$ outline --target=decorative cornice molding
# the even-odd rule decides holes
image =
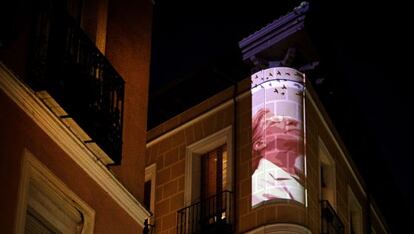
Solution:
[[[174,128],[167,132],[157,137],[146,144],[147,148],[150,147],[176,133],[199,121],[208,117],[219,111],[224,109],[232,105],[233,104],[233,100],[229,100],[215,107],[211,110],[193,119],[192,119],[185,123],[175,128]]]
[[[75,135],[50,111],[28,87],[24,84],[0,61],[0,89],[23,110],[50,138],[65,152],[105,191],[110,195],[119,206],[123,209],[143,228],[144,220],[151,216],[148,212],[128,191],[115,177]]]
[[[233,105],[234,101],[231,97],[228,100],[221,104],[214,107],[209,111],[198,116],[193,119],[190,120],[158,136],[146,143],[147,148],[150,147],[166,138],[167,138],[180,131],[197,122],[202,120],[232,105]],[[238,102],[243,99],[250,96],[251,94],[250,89],[248,90],[243,92],[238,95],[237,94],[236,101]]]
[[[372,201],[370,204],[370,208],[380,225],[382,230],[385,232],[383,233],[388,233],[388,226],[386,226],[385,222],[384,224],[384,219],[382,215],[378,209],[377,208],[376,204],[373,204]]]
[[[303,2],[300,6],[296,8],[291,12],[277,19],[271,23],[240,41],[239,44],[242,53],[243,61],[254,57],[255,55],[279,42],[293,34],[303,29],[304,25],[305,16],[309,9],[309,3]]]

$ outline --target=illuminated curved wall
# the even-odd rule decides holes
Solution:
[[[259,71],[251,76],[252,84],[251,88],[252,98],[252,168],[254,173],[252,175],[252,206],[256,206],[265,201],[276,200],[284,201],[289,200],[293,200],[303,204],[305,203],[304,181],[305,181],[304,159],[304,138],[303,109],[304,75],[296,70],[291,68],[283,67],[276,67]]]

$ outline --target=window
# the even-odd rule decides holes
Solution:
[[[156,171],[156,165],[155,163],[148,166],[145,169],[145,175],[144,194],[144,202],[145,208],[153,213],[155,208],[155,199]]]
[[[28,207],[27,211],[26,216],[25,228],[24,233],[28,234],[35,233],[41,233],[45,234],[60,233],[58,229],[57,229],[45,219],[40,215],[32,208]],[[76,234],[76,229],[75,232]]]
[[[205,199],[221,192],[226,189],[227,185],[227,155],[226,144],[225,144],[201,156],[201,186],[200,188],[201,200]]]
[[[318,155],[319,153],[320,177],[320,200],[327,200],[332,207],[335,207],[336,199],[336,182],[335,163],[333,159],[322,140],[319,138],[319,150]]]
[[[144,194],[144,201],[143,203],[146,209],[150,211],[153,216],[155,208],[155,195],[156,175],[156,165],[155,163],[150,165],[145,168],[145,173]],[[145,222],[148,222],[150,233],[151,233],[155,232],[153,228],[155,228],[155,218],[152,216]]]
[[[361,206],[350,188],[348,188],[348,202],[349,222],[349,233],[352,234],[362,234],[363,232],[362,214],[362,210]]]
[[[186,151],[185,180],[185,205],[187,206],[210,194],[218,192],[218,187],[222,191],[226,190],[231,191],[232,185],[232,164],[233,160],[232,153],[232,127],[230,126],[205,138],[187,147]],[[222,160],[219,160],[220,163],[214,163],[217,158],[217,150],[221,151],[221,156]],[[207,168],[215,172],[213,174],[209,174],[209,178],[202,175],[206,173]],[[210,186],[209,188],[202,186],[203,183]],[[217,167],[222,167],[222,169],[218,169]],[[202,180],[210,180],[208,182]],[[201,194],[205,192],[207,194]],[[221,174],[221,176],[216,176]]]
[[[42,164],[29,152],[26,150],[24,154],[23,160],[22,177],[20,185],[19,204],[17,212],[16,227],[17,233],[93,233],[94,221],[95,212],[63,183]]]
[[[150,179],[149,181],[145,181],[144,186],[144,205],[146,209],[150,210],[151,204],[151,186],[152,184]]]
[[[201,156],[201,176],[200,197],[201,207],[200,213],[201,219],[200,221],[202,225],[209,225],[227,217],[229,209],[228,210],[230,200],[226,199],[227,173],[227,157],[226,144],[225,144]]]
[[[232,230],[233,220],[232,208],[233,200],[233,196],[231,191],[232,185],[232,164],[233,160],[232,153],[232,127],[229,126],[191,145],[186,147],[185,170],[184,208],[178,211],[177,224],[177,233],[199,233],[202,231],[208,233],[228,233]]]

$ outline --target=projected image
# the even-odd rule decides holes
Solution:
[[[252,75],[252,167],[253,171],[252,180],[252,207],[261,202],[277,199],[286,199],[304,203],[304,157],[303,104],[303,75],[294,69],[278,67],[264,70]]]

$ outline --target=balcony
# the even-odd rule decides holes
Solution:
[[[96,48],[94,44],[81,29],[78,23],[64,11],[59,11],[48,5],[39,7],[38,12],[32,32],[30,58],[28,64],[28,73],[24,81],[37,93],[47,92],[59,106],[62,111],[57,115],[63,121],[68,119],[73,120],[78,127],[86,136],[82,140],[89,148],[94,147],[104,151],[110,158],[108,164],[117,164],[121,163],[122,147],[122,136],[124,92],[124,81],[103,54]]]
[[[332,207],[327,200],[323,200],[322,202],[321,200],[321,234],[344,234],[344,226],[338,215],[337,215],[335,211]]]
[[[145,220],[144,223],[143,234],[154,234],[156,233],[155,229],[154,218],[152,215],[151,217]]]
[[[177,220],[177,234],[201,233],[205,234],[216,233],[233,233],[233,193],[229,191],[224,191],[202,201],[195,203],[178,211]]]

